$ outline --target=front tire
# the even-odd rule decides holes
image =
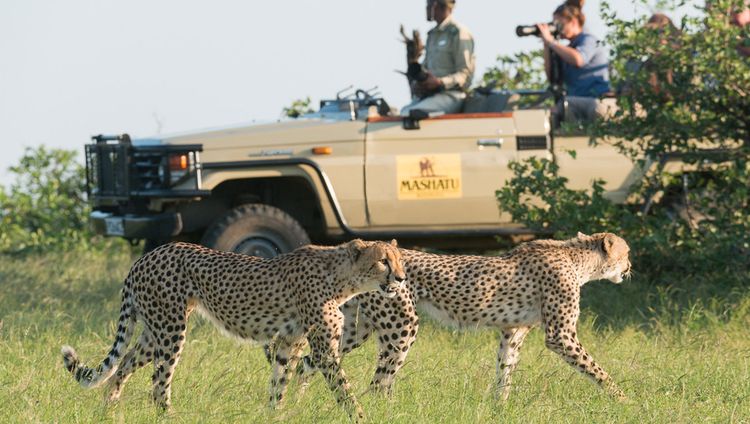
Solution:
[[[266,258],[270,258],[310,243],[309,236],[302,226],[292,217],[285,212],[272,206],[261,204],[247,204],[233,208],[211,225],[206,231],[200,243],[214,249],[233,252]]]

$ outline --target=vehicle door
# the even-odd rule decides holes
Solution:
[[[372,227],[417,226],[447,226],[461,224],[484,224],[501,222],[494,193],[509,177],[508,163],[517,157],[514,120],[512,113],[481,113],[477,114],[455,114],[420,120],[418,129],[405,129],[401,118],[375,118],[368,121],[365,145],[365,176],[366,200],[369,222]]]

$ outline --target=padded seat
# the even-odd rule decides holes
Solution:
[[[493,91],[489,93],[480,93],[475,91],[468,96],[464,101],[462,113],[473,113],[496,112],[501,112],[505,111],[510,99],[513,95],[513,93],[502,91]]]

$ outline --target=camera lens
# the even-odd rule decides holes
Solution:
[[[521,37],[535,35],[535,36],[539,35],[539,31],[536,25],[520,25],[516,27],[516,36]]]

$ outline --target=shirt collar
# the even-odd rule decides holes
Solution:
[[[453,16],[451,13],[445,20],[438,25],[433,28],[429,32],[437,31],[441,31],[445,30],[446,27],[454,22],[453,20]]]

